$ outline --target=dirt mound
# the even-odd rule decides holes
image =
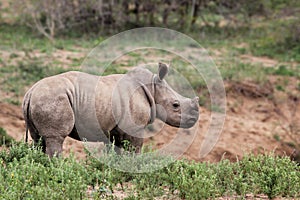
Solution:
[[[206,132],[210,123],[210,111],[203,109],[200,118],[198,125],[198,133],[194,139],[190,146],[184,154],[184,157],[199,161],[205,161],[216,162],[223,158],[227,158],[235,162],[237,158],[239,159],[246,153],[259,153],[274,152],[275,154],[292,156],[295,150],[284,141],[276,139],[274,136],[274,130],[285,132],[281,128],[276,126],[276,122],[274,112],[270,111],[271,107],[268,108],[266,103],[262,105],[263,102],[252,102],[244,98],[242,99],[238,98],[237,101],[243,101],[242,105],[237,107],[234,112],[228,111],[223,129],[218,141],[214,148],[206,157],[202,158],[199,157],[199,151],[203,141],[204,141]],[[156,148],[161,148],[174,138],[176,133],[175,128],[168,127],[162,132],[152,137],[147,143],[155,144]],[[189,137],[189,132],[187,131],[181,138]],[[231,106],[236,103],[234,99],[229,100]],[[179,148],[187,141],[182,140],[182,144],[175,145]],[[265,107],[266,111],[262,111],[262,107]]]
[[[25,125],[21,107],[12,105],[11,104],[3,103],[0,102],[0,127],[4,128],[7,131],[8,135],[12,136],[15,140],[19,141],[23,139],[24,138],[25,130]]]

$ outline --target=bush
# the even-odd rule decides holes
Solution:
[[[292,161],[287,157],[279,157],[271,154],[265,155],[246,155],[242,160],[232,163],[228,160],[222,160],[218,163],[198,163],[193,161],[179,160],[175,160],[170,164],[156,171],[148,173],[132,173],[119,171],[106,165],[93,157],[88,156],[86,162],[77,162],[73,156],[66,158],[54,158],[50,159],[40,149],[24,143],[12,144],[10,151],[4,150],[0,151],[0,179],[1,183],[0,188],[1,197],[5,199],[105,199],[115,199],[114,191],[118,188],[131,199],[144,199],[158,197],[171,198],[200,199],[211,199],[221,197],[230,197],[243,198],[247,195],[251,194],[255,196],[264,194],[271,198],[277,197],[294,198],[300,198],[300,168],[298,164]],[[130,163],[127,167],[132,167]]]
[[[22,199],[26,198],[33,199],[81,199],[87,196],[86,192],[89,179],[88,173],[85,167],[76,162],[74,158],[62,159],[53,158],[51,161],[40,149],[22,143],[13,145],[8,151],[1,151],[0,156],[0,179],[1,183],[0,188],[1,198],[6,199]]]
[[[144,26],[153,26],[170,27],[174,29],[187,31],[192,30],[199,30],[201,26],[210,27],[218,27],[222,21],[226,21],[228,26],[235,27],[248,24],[253,16],[267,16],[277,10],[293,5],[293,3],[289,3],[279,0],[272,0],[271,2],[267,0],[257,0],[250,2],[245,0],[235,1],[230,0],[188,1],[159,1],[155,0],[141,1],[113,1],[91,0],[87,1],[83,0],[72,1],[64,0],[46,0],[42,1],[28,0],[22,0],[21,3],[17,0],[15,5],[22,14],[20,20],[29,25],[51,40],[56,36],[72,29],[71,34],[77,33],[100,32],[114,32]]]

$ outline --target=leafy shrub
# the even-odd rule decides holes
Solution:
[[[1,198],[6,199],[22,199],[26,198],[33,199],[80,199],[86,197],[86,192],[88,181],[90,180],[86,168],[75,161],[73,157],[67,159],[55,158],[51,160],[39,149],[23,143],[13,145],[8,151],[1,151],[0,156],[0,178],[1,184],[0,188]]]
[[[2,150],[0,153],[0,180],[2,184],[0,186],[1,198],[8,199],[90,199],[115,199],[114,192],[117,187],[121,186],[121,190],[126,194],[128,199],[147,199],[157,197],[171,198],[200,199],[211,199],[221,197],[234,197],[242,198],[249,194],[257,195],[262,194],[268,195],[269,198],[279,197],[296,198],[300,198],[300,168],[298,164],[292,161],[287,157],[279,157],[271,154],[265,155],[247,155],[241,160],[233,163],[228,160],[222,160],[218,163],[198,163],[193,161],[181,160],[174,160],[171,164],[150,173],[134,173],[119,171],[110,167],[104,162],[100,161],[92,156],[88,156],[86,162],[77,162],[73,156],[66,158],[57,158],[49,159],[40,149],[24,143],[13,144],[9,150]],[[130,168],[136,163],[128,164],[126,167]],[[112,151],[110,156],[116,155]]]

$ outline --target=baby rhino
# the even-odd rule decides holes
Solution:
[[[190,128],[197,122],[199,114],[198,101],[198,96],[193,99],[186,98],[175,92],[167,83],[164,79],[170,68],[165,64],[159,62],[158,74],[154,74],[147,69],[142,67],[135,68],[126,74],[117,74],[105,76],[97,76],[75,71],[68,72],[43,79],[34,84],[25,95],[23,102],[23,112],[26,124],[26,139],[28,135],[28,128],[35,143],[41,142],[43,149],[49,156],[58,155],[62,152],[62,147],[64,140],[67,136],[80,140],[95,142],[99,141],[108,143],[113,141],[116,146],[122,148],[123,142],[121,141],[128,140],[135,149],[139,153],[143,143],[143,132],[146,126],[151,123],[157,118],[170,125],[175,127],[186,128]]]

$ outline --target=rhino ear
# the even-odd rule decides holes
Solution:
[[[151,93],[148,89],[144,84],[140,82],[140,84],[147,98],[150,105],[150,108],[151,112],[150,117],[149,124],[152,124],[154,121],[156,117],[156,105],[153,97]]]
[[[159,67],[158,72],[160,82],[162,80],[163,80],[164,77],[168,74],[169,68],[166,64],[162,63],[159,63]]]

